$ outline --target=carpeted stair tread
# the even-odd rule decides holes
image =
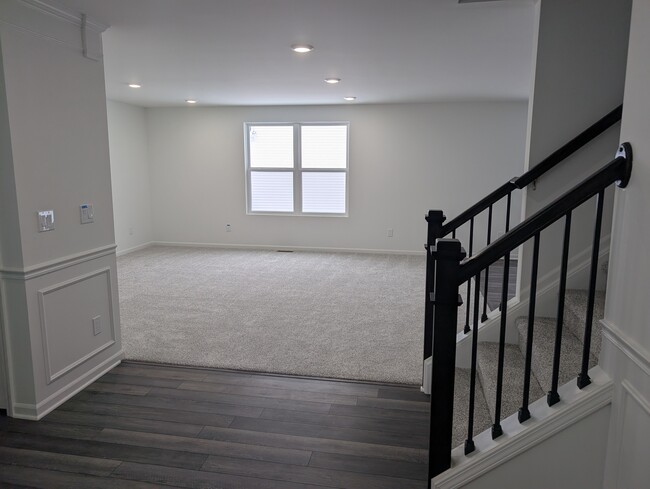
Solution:
[[[467,438],[469,405],[470,379],[470,369],[456,368],[455,383],[454,410],[453,439],[453,447],[463,444]],[[475,397],[474,420],[474,436],[480,433],[491,427],[491,421],[490,414],[480,381],[477,376]]]
[[[531,369],[544,392],[551,390],[553,362],[556,330],[556,322],[555,318],[536,317],[534,324]],[[562,385],[577,378],[581,368],[582,361],[583,343],[567,327],[563,327],[560,357],[560,367],[558,381],[558,385]],[[528,317],[517,318],[516,324],[519,332],[519,345],[521,353],[525,355],[528,332]],[[590,354],[590,368],[596,364],[596,358]]]
[[[511,344],[505,344],[504,357],[504,368],[502,397],[501,420],[516,412],[521,407],[524,381],[524,358],[518,346]],[[496,395],[499,344],[490,342],[480,342],[478,346],[477,357],[478,371],[491,418],[494,419]],[[543,396],[544,392],[534,376],[531,376],[530,389],[530,398],[531,402],[536,400]]]
[[[565,306],[565,323],[574,335],[582,342],[584,335],[585,326],[587,311],[588,291],[574,289],[566,291]],[[601,328],[600,320],[604,318],[605,296],[605,291],[596,291],[595,298],[592,328],[591,353],[595,358],[599,357],[601,346]]]

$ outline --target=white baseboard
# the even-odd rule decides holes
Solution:
[[[320,252],[345,253],[387,254],[424,256],[426,251],[400,250],[374,249],[358,248],[320,247],[295,246],[281,245],[261,245],[239,244],[205,243],[191,242],[152,241],[149,245],[158,246],[181,247],[209,248],[224,249],[274,250],[286,250],[297,251]]]
[[[131,253],[153,246],[156,242],[151,241],[123,250],[117,250],[116,255],[118,257]]]
[[[565,429],[611,403],[613,395],[613,382],[597,365],[589,371],[592,383],[583,389],[579,390],[574,380],[558,388],[561,399],[559,403],[551,407],[547,405],[546,398],[541,398],[530,405],[531,419],[522,424],[517,419],[516,413],[501,422],[504,434],[494,441],[491,436],[491,429],[486,430],[474,438],[476,450],[468,456],[464,455],[464,447],[460,446],[452,451],[452,468],[432,479],[432,486],[436,489],[453,489],[460,488]]]
[[[65,386],[61,389],[37,404],[13,403],[11,407],[11,416],[17,418],[29,420],[39,420],[102,376],[116,366],[122,361],[124,355],[122,350],[121,350],[70,384]]]

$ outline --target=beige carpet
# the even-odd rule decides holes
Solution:
[[[166,247],[152,247],[118,258],[118,269],[123,346],[127,359],[314,376],[418,384],[421,378],[424,283],[424,256],[260,251]]]

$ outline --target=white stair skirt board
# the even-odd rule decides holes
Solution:
[[[613,384],[608,376],[597,366],[588,371],[593,383],[581,390],[577,388],[575,380],[561,386],[559,390],[561,401],[552,407],[548,406],[544,397],[530,405],[531,419],[522,424],[517,419],[516,413],[501,422],[504,434],[493,441],[489,428],[474,438],[476,450],[468,456],[464,456],[464,448],[460,446],[452,451],[452,467],[432,480],[432,487],[439,489],[451,489],[460,488],[499,466],[504,464],[518,455],[542,443],[551,437],[611,403],[613,391]]]

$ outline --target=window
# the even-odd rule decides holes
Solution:
[[[345,123],[296,123],[290,124],[246,123],[245,128],[245,150],[247,193],[247,213],[252,214],[322,215],[347,215],[348,161],[348,135],[349,125]]]

